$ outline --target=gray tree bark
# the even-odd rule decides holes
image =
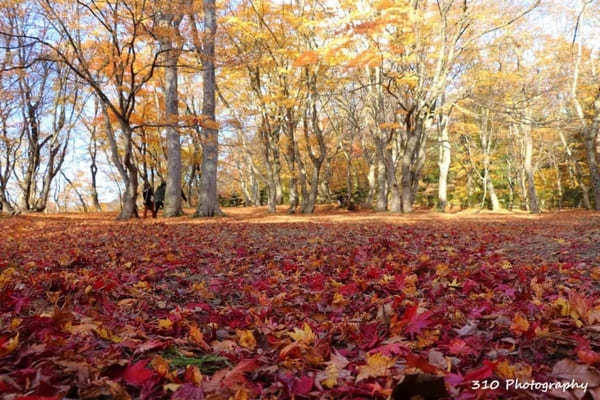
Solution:
[[[448,177],[451,161],[451,148],[448,133],[448,115],[444,115],[440,118],[438,127],[439,131],[439,160],[438,165],[439,169],[438,190],[438,207],[440,211],[445,212],[447,208],[447,191]]]
[[[530,126],[522,127],[525,151],[524,156],[524,168],[527,184],[527,194],[529,209],[530,212],[535,214],[540,213],[540,210],[538,198],[535,186],[534,175],[534,171],[532,163],[533,149],[533,140]]]
[[[217,29],[217,25],[215,0],[203,0],[205,32],[203,43],[203,50],[204,54],[203,65],[203,115],[209,119],[209,126],[202,127],[202,140],[203,156],[201,170],[201,184],[199,196],[199,202],[195,216],[200,217],[210,217],[224,215],[219,207],[217,185],[218,147],[218,130],[213,124],[217,125],[215,120],[216,98],[215,48],[215,37]]]
[[[179,29],[183,16],[182,12],[183,2],[177,1],[168,4],[158,1],[154,22],[158,30],[158,39],[165,66],[163,89],[165,100],[165,106],[163,118],[166,125],[164,129],[167,143],[167,172],[164,213],[165,217],[175,217],[183,214],[182,195],[182,177],[181,140],[177,128],[179,113],[178,78],[178,61],[181,53],[182,37]]]

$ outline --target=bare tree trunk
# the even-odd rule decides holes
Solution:
[[[1,207],[0,211],[4,211],[6,213],[11,215],[15,213],[15,210],[10,203],[7,198],[4,189],[0,189],[0,203]]]
[[[596,138],[598,134],[598,128],[600,128],[600,93],[595,102],[596,104],[596,115],[594,123],[585,128],[583,132],[588,166],[590,175],[590,180],[594,197],[594,210],[600,210],[600,170],[598,164],[598,156],[596,152]]]
[[[377,170],[376,181],[377,188],[376,193],[376,200],[375,211],[386,211],[388,203],[387,200],[386,176],[384,148],[384,144],[382,140],[376,139],[375,143],[376,147],[375,161]]]
[[[492,210],[493,211],[498,211],[501,209],[499,201],[497,196],[495,190],[493,183],[490,177],[488,175],[487,184],[487,189],[489,193],[490,202]]]
[[[331,166],[331,161],[329,157],[327,157],[324,162],[324,169],[323,167],[324,172],[320,180],[319,187],[319,195],[322,201],[326,203],[330,203],[332,201],[332,197],[330,188],[329,183],[333,173]]]
[[[401,180],[402,192],[402,213],[408,213],[412,212],[413,196],[413,179],[414,181],[413,172],[414,156],[418,142],[418,134],[416,130],[411,132],[406,132],[409,136],[407,142],[401,162],[401,170],[402,176]]]
[[[318,192],[320,172],[321,165],[317,162],[313,162],[313,169],[311,177],[310,188],[307,201],[302,209],[302,213],[307,214],[313,213],[315,208]]]
[[[182,197],[182,173],[181,150],[181,140],[177,128],[179,113],[178,80],[178,62],[181,52],[180,46],[182,41],[179,27],[183,17],[182,10],[183,4],[180,0],[167,3],[156,2],[156,9],[154,19],[154,25],[160,46],[160,50],[165,64],[165,71],[163,89],[165,97],[165,107],[163,118],[166,124],[164,129],[167,143],[167,173],[164,212],[165,217],[175,217],[183,214]]]
[[[102,210],[99,200],[97,188],[97,175],[98,169],[96,163],[96,150],[94,150],[94,156],[92,157],[92,161],[90,166],[91,178],[92,178],[91,185],[91,192],[92,202],[94,207],[97,212]],[[94,147],[96,146],[94,143]]]
[[[438,207],[440,211],[445,212],[447,208],[447,192],[448,176],[451,160],[451,148],[448,133],[448,116],[445,115],[440,118],[438,129],[439,129],[439,160],[438,165],[439,169],[438,192]]]
[[[368,169],[367,179],[369,188],[367,198],[367,204],[372,205],[376,195],[377,191],[377,182],[376,177],[377,167],[375,163],[371,162],[369,165],[369,171]]]
[[[579,165],[574,158],[570,147],[563,132],[559,129],[558,133],[559,137],[567,155],[567,159],[569,163],[569,167],[572,174],[574,175],[576,183],[579,187],[581,191],[583,204],[586,209],[591,209],[591,205],[589,197],[589,188],[583,182],[581,169]]]
[[[322,132],[319,123],[316,108],[315,99],[313,99],[311,106],[312,106],[311,119],[312,130],[317,139],[319,146],[319,156],[315,155],[310,144],[309,135],[308,112],[305,116],[304,121],[304,132],[306,144],[309,156],[312,162],[312,172],[308,197],[303,206],[302,213],[313,213],[316,205],[319,188],[320,173],[322,165],[326,156],[326,148]]]
[[[540,213],[539,203],[535,187],[534,172],[532,163],[533,145],[531,130],[530,126],[524,127],[523,138],[525,147],[524,162],[524,170],[526,175],[527,185],[527,194],[529,209],[530,212],[535,214]]]
[[[215,59],[215,37],[217,26],[215,0],[203,0],[204,10],[204,21],[206,34],[203,47],[205,59],[203,61],[203,115],[207,117],[210,126],[202,127],[203,143],[202,141],[203,152],[201,182],[199,201],[195,216],[200,217],[210,217],[224,215],[219,207],[217,187],[218,143],[218,130],[216,126],[215,116],[216,100],[215,96],[216,88]]]
[[[167,173],[164,215],[167,217],[174,217],[183,215],[182,198],[181,188],[182,178],[181,147],[181,139],[176,127],[178,115],[178,69],[177,65],[178,55],[169,54],[167,58],[168,62],[165,72],[165,118],[169,126],[166,127],[167,149]],[[179,50],[169,49],[171,53]]]
[[[309,199],[307,184],[307,173],[305,165],[300,155],[297,146],[296,148],[296,158],[298,165],[298,171],[299,173],[298,178],[301,194],[300,210],[304,210],[307,206]]]
[[[121,121],[121,128],[126,139],[125,152],[123,166],[126,173],[125,186],[125,191],[123,194],[123,206],[117,219],[124,220],[134,218],[139,218],[136,201],[137,201],[138,177],[138,172],[137,167],[133,159],[133,149],[132,147],[133,133],[128,125]]]
[[[392,152],[391,150],[386,150],[385,155],[385,165],[387,181],[387,186],[390,193],[390,199],[389,208],[391,212],[402,212],[402,199],[401,194],[396,175],[396,170]]]
[[[274,166],[275,189],[276,199],[276,203],[279,205],[283,204],[283,190],[281,180],[281,162],[280,157],[279,146],[273,146]]]
[[[286,114],[287,120],[287,130],[288,140],[286,160],[287,160],[288,166],[290,172],[289,195],[289,206],[288,213],[292,214],[295,213],[299,203],[297,183],[296,160],[296,147],[297,147],[295,135],[296,124],[294,120],[292,110],[288,109]]]
[[[591,122],[587,122],[583,108],[577,97],[577,91],[579,75],[579,69],[582,57],[582,41],[579,39],[578,48],[578,52],[573,75],[573,81],[571,89],[572,100],[577,114],[582,126],[581,131],[582,137],[586,151],[586,155],[592,189],[594,196],[594,206],[595,210],[600,210],[600,171],[598,165],[596,146],[596,140],[600,126],[600,89],[596,94],[593,105],[594,107],[594,115]],[[582,8],[579,16],[581,25],[583,24],[585,8],[589,2],[582,2]]]

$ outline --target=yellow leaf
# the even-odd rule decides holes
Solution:
[[[395,362],[395,359],[389,357],[379,353],[375,353],[371,355],[368,355],[366,360],[367,364],[359,367],[359,372],[356,381],[357,382],[367,378],[385,376],[389,368],[393,366]]]
[[[256,341],[252,331],[248,330],[237,330],[236,332],[238,336],[238,341],[240,345],[241,346],[248,349],[253,350],[256,346]]]
[[[192,381],[196,386],[200,386],[201,385],[203,380],[203,376],[198,366],[189,365],[191,366],[187,366],[186,371],[186,376],[190,377]]]
[[[3,270],[0,274],[0,289],[4,287],[9,281],[11,281],[16,272],[15,268],[10,267]]]
[[[170,383],[168,384],[163,385],[163,387],[165,391],[169,391],[174,392],[178,390],[181,385],[181,384]]]
[[[21,324],[23,320],[19,318],[13,318],[10,325],[11,329],[14,330],[18,328]]]
[[[448,284],[449,287],[454,288],[458,288],[462,285],[456,280],[458,279],[454,278],[453,281]]]
[[[296,341],[305,344],[309,344],[313,343],[316,339],[316,337],[311,328],[307,323],[304,323],[303,329],[294,328],[294,332],[289,333],[289,336]]]
[[[173,323],[171,320],[167,319],[161,319],[159,320],[158,321],[158,328],[160,329],[164,329],[169,330],[172,328],[173,324]]]
[[[560,308],[560,312],[561,316],[565,317],[570,315],[570,307],[569,303],[567,299],[563,297],[559,297],[554,301],[552,305],[555,307]]]
[[[205,342],[203,334],[197,326],[193,325],[189,327],[189,335],[192,343],[193,343],[205,349],[209,349],[210,348],[206,342]]]
[[[163,377],[165,377],[172,380],[173,376],[170,373],[169,362],[160,356],[158,355],[152,359],[151,364],[151,365],[156,372]]]
[[[514,379],[515,375],[514,366],[513,368],[507,360],[503,360],[496,365],[495,370],[499,377],[505,379]]]
[[[232,400],[247,400],[249,399],[249,395],[247,390],[243,389],[239,389],[232,398]]]
[[[520,335],[528,331],[530,326],[529,322],[523,315],[519,313],[520,314],[516,314],[513,320],[510,328],[515,334]]]
[[[149,284],[145,281],[140,281],[133,285],[134,288],[141,289],[147,289],[149,288]]]
[[[11,353],[18,347],[19,341],[19,333],[17,333],[14,337],[10,339],[0,347],[0,357],[4,356]]]
[[[327,364],[325,372],[325,379],[321,381],[322,385],[328,388],[332,388],[337,385],[337,381],[343,369],[348,365],[348,361],[345,357],[335,351],[331,356],[331,360]]]
[[[337,292],[336,292],[333,299],[332,304],[339,307],[344,305],[348,302],[347,301],[343,295],[341,293]]]

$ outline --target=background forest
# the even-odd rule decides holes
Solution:
[[[599,7],[598,1],[452,0],[232,0],[228,1],[72,0],[0,0],[0,201],[5,212],[81,209],[87,211],[110,207],[113,199],[121,207],[120,218],[135,217],[143,185],[167,182],[165,216],[181,215],[184,207],[194,207],[198,216],[221,215],[220,206],[267,205],[270,212],[283,203],[292,212],[313,213],[316,204],[337,201],[347,208],[371,207],[379,211],[410,212],[416,207],[456,210],[472,207],[537,211],[578,207],[600,210],[600,158]]]

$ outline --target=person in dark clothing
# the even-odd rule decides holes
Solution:
[[[163,181],[156,190],[155,194],[154,195],[154,202],[153,217],[156,218],[159,209],[164,207],[164,203],[166,187],[166,183]]]
[[[144,209],[144,213],[143,217],[146,218],[147,214],[149,210],[154,218],[156,217],[154,210],[154,192],[151,186],[147,182],[144,184],[143,197]]]

